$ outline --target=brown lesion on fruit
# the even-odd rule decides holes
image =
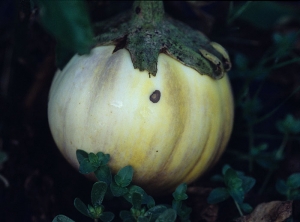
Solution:
[[[159,102],[159,101],[161,97],[161,92],[159,90],[155,90],[150,96],[149,98],[151,102],[155,103]]]

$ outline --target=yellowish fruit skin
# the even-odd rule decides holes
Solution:
[[[197,72],[164,54],[159,54],[157,75],[149,77],[147,71],[141,72],[134,68],[128,51],[123,49],[113,53],[114,46],[101,46],[93,49],[90,55],[74,56],[63,70],[56,73],[50,91],[48,109],[48,115],[51,132],[58,147],[66,159],[78,169],[78,162],[76,158],[76,150],[80,149],[95,153],[100,152],[109,153],[111,157],[109,164],[114,174],[125,165],[131,165],[134,169],[134,177],[133,182],[151,193],[160,193],[172,191],[181,183],[189,183],[195,180],[212,166],[219,158],[223,152],[231,134],[233,122],[233,98],[227,75],[220,80],[215,80],[206,75],[201,75]],[[156,104],[150,100],[150,96],[156,89],[162,93],[160,99]]]

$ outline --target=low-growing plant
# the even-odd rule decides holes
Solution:
[[[95,177],[100,181],[94,183],[91,193],[91,204],[86,205],[81,199],[77,198],[74,201],[74,205],[77,210],[84,215],[92,219],[107,222],[111,221],[116,217],[113,212],[106,211],[103,203],[104,197],[116,197],[112,201],[120,202],[118,198],[123,198],[132,205],[130,209],[120,211],[119,216],[122,221],[131,222],[139,221],[140,222],[170,222],[175,221],[177,217],[182,221],[186,222],[190,221],[189,216],[191,212],[191,208],[187,207],[184,202],[188,197],[186,193],[187,185],[183,184],[179,185],[173,194],[173,199],[172,204],[162,204],[156,205],[155,201],[152,196],[148,195],[140,186],[133,185],[132,182],[134,171],[131,166],[126,166],[119,170],[116,175],[112,176],[109,166],[107,165],[110,159],[110,155],[100,152],[96,154],[90,152],[89,154],[82,150],[76,150],[77,159],[80,165],[79,170],[80,173],[85,174],[94,173]],[[70,222],[74,220],[64,215],[59,215],[54,218],[53,222]]]
[[[281,179],[277,180],[276,184],[276,188],[279,193],[285,196],[287,200],[300,200],[300,173],[294,173],[288,177],[286,181]]]
[[[212,180],[224,183],[225,187],[218,187],[212,190],[207,198],[207,202],[211,204],[215,204],[226,200],[231,197],[233,200],[241,216],[243,215],[243,212],[248,213],[252,212],[252,207],[247,203],[244,202],[245,194],[249,192],[255,184],[256,180],[254,178],[244,175],[244,173],[240,171],[236,171],[228,165],[225,165],[222,169],[222,175],[216,175],[211,178]]]

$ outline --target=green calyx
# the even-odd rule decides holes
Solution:
[[[159,53],[165,53],[183,64],[196,70],[201,74],[207,75],[215,79],[219,79],[223,77],[225,73],[229,70],[231,66],[229,58],[224,48],[216,43],[212,43],[206,36],[199,31],[193,29],[181,22],[173,19],[165,15],[162,1],[135,1],[131,11],[123,13],[110,20],[95,24],[96,38],[98,45],[108,45],[115,44],[114,52],[124,48],[128,50],[130,53],[134,68],[138,68],[141,71],[147,70],[151,75],[155,76],[157,72],[157,64]]]

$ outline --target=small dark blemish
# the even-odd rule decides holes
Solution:
[[[141,12],[141,8],[140,7],[136,7],[135,10],[136,14],[139,14]]]
[[[158,150],[155,151],[158,152]]]
[[[150,102],[151,100],[154,104],[155,103],[159,102],[161,96],[161,92],[159,90],[155,90],[150,96],[149,100],[150,98]]]

